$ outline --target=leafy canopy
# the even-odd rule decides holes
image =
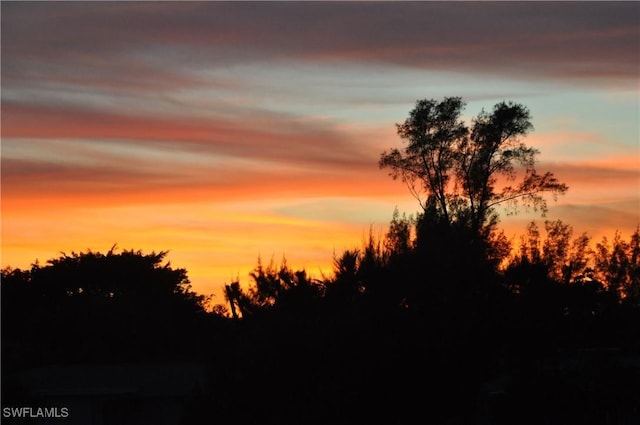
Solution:
[[[429,99],[418,100],[403,124],[396,124],[398,134],[405,144],[402,149],[394,148],[381,154],[379,164],[380,168],[390,168],[390,177],[402,180],[419,202],[424,211],[438,216],[439,220],[449,224],[461,224],[477,232],[496,225],[498,216],[494,208],[499,205],[509,207],[511,212],[515,212],[520,205],[547,213],[547,204],[543,194],[550,193],[555,197],[566,192],[568,188],[550,172],[539,174],[535,168],[536,156],[539,151],[524,144],[521,139],[533,129],[528,108],[510,101],[497,103],[491,112],[482,111],[473,119],[470,128],[461,118],[466,103],[459,97],[447,97],[440,101]]]

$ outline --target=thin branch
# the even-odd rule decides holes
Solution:
[[[487,204],[487,209],[499,204],[522,197],[524,197],[534,195],[540,193],[547,192],[551,192],[555,190],[553,189],[539,189],[541,190],[537,190],[518,194],[505,198],[489,204]]]

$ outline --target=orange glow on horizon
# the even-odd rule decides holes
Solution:
[[[348,6],[333,25],[279,34],[280,29],[270,26],[292,17],[279,14],[281,21],[252,16],[251,8],[228,9],[261,25],[220,26],[225,18],[214,8],[182,9],[184,20],[167,25],[164,14],[149,14],[138,7],[116,10],[111,14],[72,2],[52,14],[46,1],[2,8],[9,25],[4,26],[2,91],[2,266],[27,267],[37,259],[44,262],[62,252],[109,249],[116,243],[121,248],[168,252],[173,266],[187,269],[196,291],[219,293],[221,285],[237,278],[246,281],[259,256],[266,262],[286,257],[291,268],[305,268],[310,274],[330,273],[333,253],[360,247],[371,226],[384,232],[395,210],[414,215],[421,208],[401,181],[392,181],[387,169],[378,169],[381,151],[404,146],[394,126],[406,118],[416,99],[459,96],[469,102],[464,118],[469,126],[480,109],[510,99],[531,109],[535,129],[523,142],[540,150],[538,172],[551,171],[570,191],[555,202],[549,198],[549,218],[572,225],[576,235],[585,231],[596,241],[619,230],[626,236],[640,222],[640,158],[637,150],[637,39],[631,26],[576,18],[571,6],[561,15],[538,16],[539,11],[518,13],[510,7],[478,16],[475,8],[415,5],[388,18],[411,25],[383,26],[370,32],[371,18]],[[539,41],[523,51],[504,41],[512,39],[494,31],[458,31],[455,37],[440,37],[440,25],[421,25],[423,6],[436,19],[480,18],[477,28],[493,29],[495,16],[520,18],[519,24],[505,29],[517,37],[526,36]],[[531,219],[543,224],[544,218],[525,211],[511,218],[500,209],[501,226],[509,235],[521,235]],[[103,29],[120,23],[126,11],[127,19],[141,24],[121,28],[120,38],[105,37]],[[531,13],[552,26],[529,25]],[[33,10],[42,25],[33,25]]]

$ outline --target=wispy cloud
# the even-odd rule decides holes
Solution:
[[[127,77],[127,70],[144,81],[145,70],[153,69],[149,76],[162,75],[175,84],[175,71],[188,66],[224,66],[232,63],[281,60],[334,60],[384,62],[425,68],[470,70],[545,78],[610,77],[635,79],[638,71],[638,15],[640,7],[636,2],[559,2],[439,3],[425,2],[393,3],[306,3],[241,3],[223,2],[177,3],[17,3],[3,4],[3,49],[8,60],[3,62],[3,73],[11,79],[35,61],[46,62],[52,66],[43,71],[56,75],[56,63],[63,69],[93,70],[108,79],[107,74]],[[158,62],[173,63],[171,68],[157,67]]]
[[[253,159],[261,159],[267,161],[289,161],[303,165],[332,166],[347,165],[355,167],[367,162],[350,142],[349,135],[339,132],[328,122],[305,119],[254,110],[248,111],[234,119],[172,116],[154,116],[125,114],[76,108],[58,108],[54,106],[33,106],[4,102],[3,107],[3,136],[7,138],[82,139],[116,139],[134,141],[140,146],[149,145],[154,148]]]

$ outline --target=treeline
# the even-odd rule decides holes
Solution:
[[[544,233],[532,222],[517,249],[508,252],[509,245],[502,236],[480,243],[465,230],[432,223],[421,213],[416,219],[395,212],[386,234],[378,238],[371,234],[363,246],[335,255],[333,276],[316,279],[283,263],[258,264],[250,276],[252,282],[245,290],[236,282],[227,286],[228,305],[207,309],[210,299],[191,290],[186,270],[163,263],[166,252],[146,254],[138,251],[71,253],[27,269],[2,269],[2,374],[44,365],[195,360],[210,365],[212,388],[191,403],[189,423],[207,423],[208,413],[241,423],[328,423],[340,419],[354,424],[382,420],[388,423],[475,423],[485,407],[488,423],[567,423],[600,423],[613,415],[631,418],[640,399],[638,370],[615,359],[640,355],[640,228],[625,240],[619,233],[592,246],[586,234],[573,238],[571,227],[559,221],[544,223]],[[10,385],[3,392],[4,402],[18,396]],[[505,378],[506,382],[495,395],[486,389]],[[582,366],[566,366],[579,358]]]
[[[305,303],[322,301],[333,306],[366,309],[371,313],[410,312],[414,314],[427,314],[440,306],[450,310],[466,300],[471,302],[463,311],[472,312],[494,297],[494,301],[529,303],[542,315],[554,314],[565,317],[595,317],[613,308],[633,310],[640,308],[640,226],[625,240],[619,232],[594,244],[586,232],[573,238],[573,228],[561,220],[544,222],[544,234],[535,220],[531,222],[515,247],[500,232],[490,240],[478,240],[466,230],[428,223],[424,216],[414,219],[395,210],[387,234],[377,238],[371,231],[366,242],[359,248],[347,250],[335,257],[332,277],[320,279],[311,279],[305,269],[293,271],[284,258],[281,264],[275,264],[273,258],[267,267],[260,260],[250,275],[251,283],[247,289],[242,289],[239,281],[226,285],[226,305],[216,305],[213,310],[217,314],[236,319],[251,319],[275,310],[305,309]],[[476,313],[484,314],[486,309]]]

